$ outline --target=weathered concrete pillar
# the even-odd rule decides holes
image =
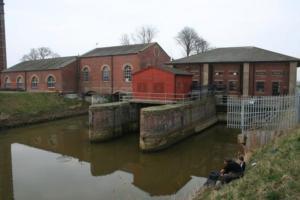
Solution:
[[[243,93],[243,96],[248,96],[249,94],[249,82],[250,80],[249,73],[250,69],[249,71],[250,66],[249,68],[249,63],[243,63],[243,91],[242,89]]]
[[[290,62],[289,73],[289,93],[290,95],[294,95],[296,91],[296,84],[297,68],[297,62]]]
[[[204,64],[203,67],[203,85],[206,86],[209,84],[209,64]]]
[[[12,168],[11,149],[11,144],[0,144],[0,200],[12,200],[14,195],[13,194],[13,183]]]
[[[122,102],[118,102],[114,103],[111,103],[95,105],[90,106],[89,111],[89,135],[90,141],[103,141],[118,137],[125,133],[130,132],[137,131],[139,122],[139,109],[137,104],[130,105],[130,103]]]
[[[141,110],[140,129],[140,149],[144,151],[154,151],[165,148],[178,141],[193,134],[201,131],[217,122],[216,111],[216,105],[214,97],[209,97],[204,99],[196,101],[186,104],[178,104],[158,106],[145,108]]]

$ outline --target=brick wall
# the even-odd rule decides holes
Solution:
[[[271,96],[272,94],[272,83],[277,82],[279,83],[279,92],[281,95],[288,94],[289,86],[289,63],[251,63],[250,66],[250,76],[249,93],[250,95],[259,96]],[[262,92],[256,91],[256,83],[258,82],[264,82],[264,92]]]
[[[140,66],[142,68],[149,66],[156,66],[160,67],[164,65],[166,62],[170,61],[170,57],[168,55],[158,44],[154,44],[140,53],[139,52]]]
[[[179,65],[174,65],[174,68],[178,68],[179,69],[184,70],[192,74],[193,74],[192,81],[196,84],[202,84],[203,82],[203,76],[202,78],[203,70],[203,64],[177,64]]]
[[[130,66],[132,69],[132,73],[139,71],[144,66],[149,66],[156,62],[158,66],[162,66],[166,62],[170,60],[169,56],[157,45],[154,45],[137,54],[121,55],[114,56],[96,57],[89,57],[80,59],[80,93],[94,92],[102,94],[108,94],[120,92],[128,92],[132,91],[132,81],[126,81],[124,77],[124,69],[126,65]],[[103,81],[102,76],[104,66],[108,66],[110,70],[110,77],[108,81]],[[89,67],[89,80],[84,82],[83,78],[83,70],[85,67]],[[155,51],[158,56],[155,56]]]
[[[193,134],[201,131],[217,122],[215,98],[213,97],[209,97],[204,99],[186,104],[167,105],[144,108],[141,110],[140,129],[140,148],[145,151],[153,151],[168,147],[176,142]]]
[[[111,103],[94,105],[90,106],[89,111],[89,124],[90,130],[89,137],[90,141],[103,141],[118,137],[126,133],[130,133],[138,131],[139,117],[139,108],[138,104],[131,104],[123,102],[117,102],[115,103]]]
[[[62,76],[63,71],[61,70],[49,70],[41,71],[19,72],[9,72],[1,73],[1,79],[3,83],[1,87],[3,90],[5,87],[4,80],[5,80],[7,76],[10,80],[10,85],[9,89],[17,89],[17,78],[20,77],[22,78],[23,86],[22,88],[30,92],[65,92],[67,93],[76,91],[75,78],[74,76],[75,64],[71,64],[71,65],[66,67],[64,72],[64,76]],[[51,75],[55,78],[55,86],[52,88],[48,88],[47,82],[47,78]],[[38,81],[38,83],[36,88],[32,88],[31,86],[31,82],[33,77],[37,77]]]
[[[211,73],[212,72],[211,78],[212,76],[212,82],[209,84],[213,84],[217,85],[220,84],[225,85],[227,90],[228,94],[233,95],[240,95],[242,86],[241,79],[242,70],[241,69],[241,64],[237,63],[233,63],[227,64],[228,63],[225,63],[221,64],[214,64],[209,66],[210,68],[212,67]]]

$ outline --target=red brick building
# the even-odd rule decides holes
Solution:
[[[201,86],[214,85],[217,90],[221,90],[229,95],[262,96],[294,94],[296,89],[296,80],[297,68],[300,64],[300,59],[255,47],[232,47],[228,48],[219,48],[195,55],[172,61],[168,64],[175,66],[173,67],[186,70],[189,72],[193,73],[193,86]]]
[[[163,66],[164,63],[170,61],[170,57],[165,52],[157,43],[141,44],[99,48],[93,50],[79,57],[64,57],[40,60],[22,62],[1,72],[1,78],[2,82],[1,89],[10,90],[20,90],[46,92],[56,91],[66,93],[75,93],[84,94],[93,93],[103,95],[108,95],[121,92],[131,91],[131,85],[132,73],[151,65]]]
[[[95,49],[81,56],[80,61],[80,93],[87,93],[112,94],[122,92],[131,91],[131,85],[132,73],[136,72],[146,67],[155,65],[161,67],[165,63],[170,61],[170,58],[166,52],[162,49],[158,43],[152,43],[148,44],[142,44],[119,46],[100,48]]]
[[[2,83],[1,88],[7,90],[23,90],[33,92],[55,92],[74,93],[78,91],[78,82],[77,71],[79,62],[76,57],[61,57],[57,58],[29,61],[22,62],[1,72],[1,77]]]
[[[148,67],[137,72],[133,74],[132,88],[133,92],[133,97],[136,99],[159,100],[163,101],[167,101],[180,100],[186,98],[191,91],[192,81],[192,74],[185,71],[173,68],[167,67]]]

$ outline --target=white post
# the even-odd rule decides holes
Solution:
[[[209,64],[204,64],[203,67],[203,86],[207,86],[208,85],[209,73]]]
[[[290,62],[289,71],[289,93],[290,95],[294,95],[296,91],[296,83],[297,79],[296,81],[297,71],[297,62]]]
[[[243,87],[242,92],[243,90],[243,96],[248,96],[249,94],[249,70],[250,66],[249,68],[249,63],[243,63]]]

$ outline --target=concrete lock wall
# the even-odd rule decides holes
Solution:
[[[144,108],[141,110],[140,129],[140,148],[144,151],[153,151],[165,148],[174,143],[190,135],[201,131],[217,122],[216,111],[216,105],[214,97],[208,97],[208,98],[196,101],[186,104],[179,104],[167,105]]]
[[[134,104],[130,104],[125,102],[118,102],[114,103],[110,103],[95,105],[90,106],[89,111],[89,135],[90,141],[95,142],[100,141],[104,141],[121,136],[123,134],[129,132],[137,131],[139,122],[139,110],[138,105]]]

